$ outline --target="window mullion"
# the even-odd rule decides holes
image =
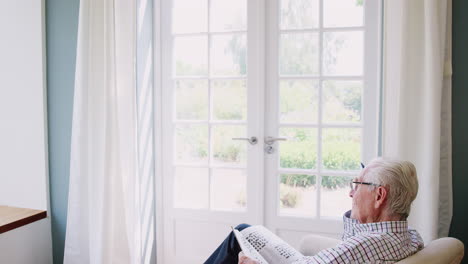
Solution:
[[[316,217],[320,219],[321,203],[321,192],[322,170],[322,115],[323,109],[322,102],[323,72],[323,62],[322,64],[323,56],[323,7],[324,1],[320,0],[319,3],[319,57],[319,70],[318,103],[318,129],[317,133],[318,137],[317,148],[317,176],[316,184],[317,188],[316,211]]]
[[[208,150],[209,159],[208,168],[208,182],[209,186],[208,190],[209,190],[208,196],[209,202],[209,209],[213,208],[212,201],[212,190],[213,190],[212,180],[213,150],[213,139],[212,126],[211,122],[213,118],[212,119],[213,107],[213,95],[211,87],[211,55],[210,50],[211,52],[211,41],[210,26],[211,0],[207,0],[207,50],[208,48],[207,55],[207,70],[208,100],[209,105],[208,112],[208,124],[207,122],[208,130],[208,137],[209,141]]]

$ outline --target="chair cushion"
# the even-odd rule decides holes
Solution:
[[[315,255],[320,251],[327,248],[333,247],[337,245],[342,241],[340,240],[339,240],[323,236],[310,234],[310,235],[305,236],[301,241],[299,245],[299,252],[306,256],[311,256]]]

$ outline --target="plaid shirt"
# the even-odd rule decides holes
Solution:
[[[407,221],[396,221],[380,222],[361,224],[356,220],[349,218],[351,211],[347,211],[343,217],[344,225],[344,232],[341,243],[334,247],[322,250],[316,256],[305,256],[300,260],[293,263],[294,264],[331,263],[394,263],[416,253],[424,247],[423,241],[417,231],[408,227]]]

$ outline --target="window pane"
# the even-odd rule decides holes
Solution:
[[[324,102],[323,119],[324,122],[348,122],[359,123],[361,119],[362,91],[362,81],[323,81],[323,104]]]
[[[318,81],[312,80],[282,80],[280,83],[280,120],[282,123],[286,122],[291,123],[316,123],[318,114]]]
[[[175,94],[176,106],[176,118],[184,120],[208,120],[208,82],[205,80],[196,80],[194,81],[176,81],[175,84],[176,90]]]
[[[208,8],[207,0],[173,0],[173,14],[172,29],[173,33],[190,33],[207,32],[207,26]]]
[[[363,71],[363,58],[364,60],[363,51],[364,53],[363,35],[363,31],[355,31],[351,32],[324,32],[323,35],[324,40],[323,61],[324,75],[362,75]]]
[[[362,129],[358,128],[325,128],[322,133],[323,141],[323,168],[330,170],[357,170],[360,168],[361,152],[361,133]]]
[[[318,27],[319,13],[319,0],[281,0],[281,12],[280,10],[281,29],[295,29],[314,28]]]
[[[309,175],[289,174],[280,174],[279,199],[279,210],[281,215],[286,215],[307,216],[312,217],[316,215],[316,176]]]
[[[245,34],[229,34],[227,35],[223,35],[213,36],[211,42],[211,54],[210,56],[211,60],[212,74],[216,76],[242,76],[246,74],[247,68],[246,60],[247,58],[246,54],[247,50],[246,43],[246,38]]]
[[[213,169],[211,178],[212,186],[211,190],[213,195],[211,196],[212,202],[212,209],[229,210],[234,210],[245,209],[247,201],[246,192],[247,194],[246,185],[246,170],[226,169]]]
[[[245,166],[246,162],[247,150],[246,145],[246,141],[234,140],[231,138],[242,137],[246,137],[246,130],[245,126],[235,125],[217,125],[213,127],[213,160],[215,164],[220,165],[230,165]]]
[[[208,125],[177,125],[175,129],[176,135],[175,140],[176,138],[176,162],[183,163],[202,163],[206,164],[208,161]]]
[[[207,52],[208,48],[207,41],[207,37],[203,36],[191,36],[187,37],[178,37],[174,38],[174,59],[175,75],[177,76],[198,75],[207,76],[207,65],[208,59]]]
[[[247,99],[246,82],[243,80],[225,80],[221,81],[212,81],[213,110],[213,118],[216,120],[246,120],[247,112]]]
[[[287,34],[282,34],[280,38],[280,55],[279,60],[280,74],[285,75],[303,75],[305,74],[318,75],[318,33],[289,33]]]
[[[191,168],[175,167],[174,192],[174,207],[178,208],[201,209],[207,209],[209,206],[209,173],[207,168]]]
[[[349,184],[353,177],[339,176],[323,176],[321,182],[321,186],[320,215],[326,217],[341,217],[346,211],[351,210],[352,204],[352,200],[349,196],[350,189]]]
[[[316,144],[317,142],[317,129],[313,128],[280,128],[280,137],[286,137],[287,141],[280,141],[279,145],[280,157],[280,167],[285,168],[310,169],[316,168],[317,150]]]
[[[324,7],[324,27],[346,27],[363,26],[363,12],[364,0],[327,0],[323,1]]]
[[[247,13],[246,0],[210,0],[211,7],[210,12],[211,19],[210,20],[210,31],[214,32],[223,31],[246,30],[247,26]]]

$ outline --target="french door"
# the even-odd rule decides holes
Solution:
[[[157,255],[159,263],[202,263],[230,231],[230,227],[240,223],[263,224],[296,247],[303,234],[316,233],[336,237],[341,233],[341,214],[351,206],[347,188],[349,180],[359,173],[360,162],[366,162],[377,154],[379,1],[338,0],[160,0],[162,118],[161,171],[159,189],[162,194],[163,202],[157,211],[162,213]]]

